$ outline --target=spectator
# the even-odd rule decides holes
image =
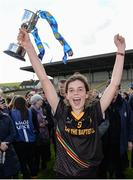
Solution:
[[[36,115],[36,120],[38,123],[38,132],[36,145],[35,150],[35,162],[34,162],[36,167],[36,171],[38,174],[39,170],[40,164],[42,169],[45,169],[47,165],[47,161],[48,157],[47,150],[50,140],[48,126],[48,121],[46,115],[47,114],[43,114],[42,106],[43,102],[43,99],[41,95],[37,94],[36,94],[32,96],[30,100],[31,104],[31,109]]]
[[[34,169],[34,165],[33,161],[35,148],[36,134],[36,132],[33,121],[33,116],[31,110],[27,108],[26,101],[23,97],[19,96],[17,96],[14,101],[14,105],[11,111],[11,117],[15,127],[16,133],[16,135],[14,141],[14,146],[20,162],[21,167],[21,171],[23,175],[23,178],[29,179],[32,177],[36,176],[38,174],[35,174]]]
[[[132,145],[133,139],[133,115],[130,107],[128,103],[120,94],[118,89],[115,94],[114,98],[111,104],[108,108],[106,112],[106,114],[109,120],[109,127],[107,131],[103,136],[102,138],[103,142],[103,146],[104,158],[100,166],[99,173],[99,178],[110,178],[121,179],[126,178],[124,174],[125,170],[128,166],[128,154],[127,156],[128,147],[131,151],[133,144]],[[109,174],[109,176],[106,175]]]
[[[59,90],[58,94],[61,99],[64,99],[65,97],[65,87],[66,79],[61,79],[60,81],[59,79],[58,86],[58,92]]]
[[[30,98],[37,92],[34,91],[29,91],[27,92],[26,92],[25,97],[27,104],[28,109],[31,105],[30,100]]]
[[[18,158],[12,144],[13,141],[15,136],[15,130],[12,122],[8,114],[3,113],[2,109],[1,111],[0,109],[0,179],[7,179],[18,178],[18,174],[20,169],[20,166]]]

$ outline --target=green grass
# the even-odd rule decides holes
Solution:
[[[55,158],[55,156],[53,144],[51,144],[51,159],[47,164],[47,168],[44,170],[40,171],[40,173],[39,173],[37,178],[40,179],[53,179],[54,177],[53,169]]]
[[[38,179],[53,179],[54,178],[53,169],[55,159],[55,155],[53,145],[51,145],[51,159],[48,163],[47,165],[48,165],[46,170],[42,171],[40,171],[40,173],[38,175]],[[126,178],[127,179],[133,179],[133,168],[132,170],[131,165],[129,165],[129,169],[128,167],[125,172]],[[131,152],[128,153],[129,160],[131,163]]]
[[[129,164],[129,168],[126,169],[125,174],[126,178],[129,179],[133,179],[133,168],[131,168],[131,151],[129,151],[128,154]]]
[[[9,87],[19,86],[21,82],[13,82],[11,83],[0,83],[0,87],[8,86]]]

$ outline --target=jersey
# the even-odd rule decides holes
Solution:
[[[98,166],[101,161],[103,157],[102,152],[102,148],[99,130],[98,127],[102,120],[102,114],[100,104],[99,100],[96,104],[95,104],[90,107],[86,108],[84,112],[83,113],[82,111],[78,117],[72,112],[71,108],[66,105],[62,100],[60,100],[55,114],[55,117],[57,121],[56,133],[57,143],[57,153],[54,170],[66,176],[83,176],[87,174],[89,168]]]

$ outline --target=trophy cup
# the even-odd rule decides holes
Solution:
[[[45,49],[41,40],[39,36],[37,27],[36,26],[37,22],[40,16],[43,19],[47,20],[52,30],[55,37],[63,47],[64,55],[62,59],[65,65],[67,61],[67,55],[72,56],[73,54],[73,52],[71,48],[64,38],[63,37],[58,31],[58,25],[55,19],[49,12],[45,11],[43,11],[39,10],[35,13],[29,10],[25,9],[25,10],[24,14],[22,18],[22,22],[21,27],[24,27],[27,31],[27,32],[32,34],[34,38],[36,45],[39,51],[39,52],[38,56],[40,60],[42,60],[45,53]],[[10,44],[7,50],[3,52],[11,56],[20,60],[25,61],[24,57],[26,53],[25,49],[18,43],[10,43]]]
[[[23,27],[28,30],[27,31],[29,34],[35,27],[39,17],[38,15],[38,11],[35,13],[29,10],[25,9],[24,14],[22,18],[22,22],[21,27]],[[17,43],[10,43],[10,44],[7,50],[6,50],[3,52],[11,56],[20,60],[25,61],[24,57],[26,53],[25,49],[19,44]]]

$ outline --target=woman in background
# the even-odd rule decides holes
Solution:
[[[14,101],[13,107],[10,114],[15,127],[16,133],[16,135],[14,141],[14,146],[20,162],[21,167],[21,171],[23,175],[23,178],[29,179],[32,177],[37,176],[34,171],[34,163],[33,163],[35,147],[36,135],[36,131],[33,122],[34,122],[33,117],[31,110],[27,108],[26,101],[23,97],[19,96],[17,96]]]
[[[18,158],[13,146],[12,143],[14,141],[15,135],[15,130],[11,119],[8,115],[8,114],[3,113],[3,109],[0,109],[0,179],[6,179],[17,178],[18,177],[19,169],[20,171],[20,166]]]

